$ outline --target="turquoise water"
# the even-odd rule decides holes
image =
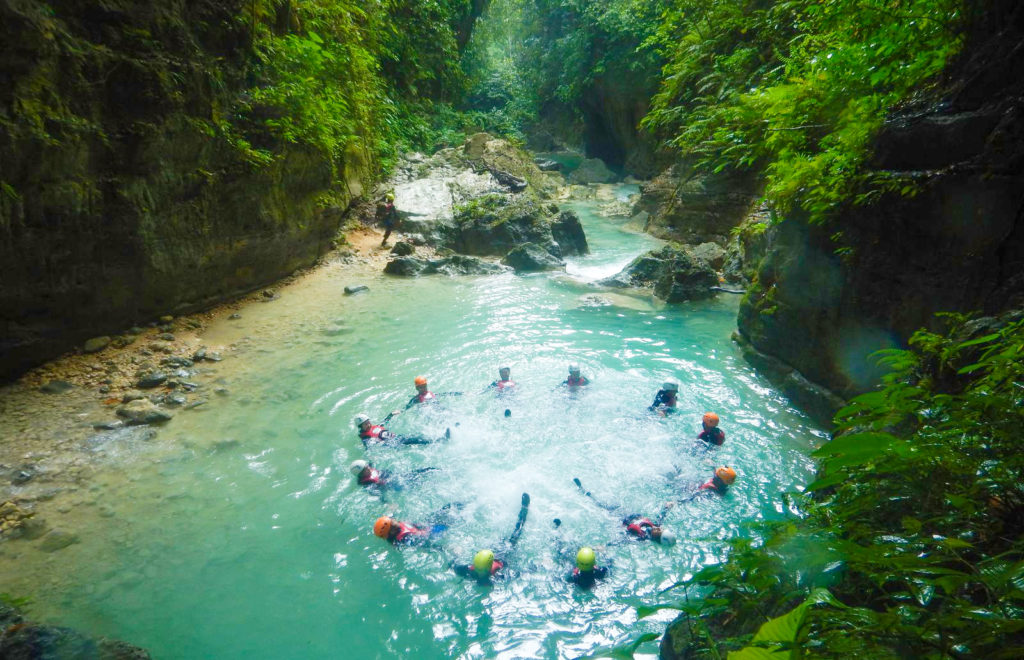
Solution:
[[[369,293],[347,297],[340,291],[350,278],[341,270],[286,289],[280,301],[245,308],[240,321],[224,321],[209,330],[209,338],[235,344],[237,353],[216,368],[230,394],[177,418],[152,442],[109,442],[95,450],[111,469],[82,507],[83,542],[54,555],[24,558],[26,574],[47,571],[36,608],[45,618],[142,645],[159,658],[475,658],[574,657],[647,631],[662,632],[671,615],[637,621],[634,606],[704,565],[722,560],[723,541],[741,533],[742,523],[780,514],[782,492],[812,477],[807,451],[819,442],[815,428],[745,364],[730,340],[738,305],[736,297],[668,307],[653,305],[649,297],[603,292],[585,281],[607,275],[659,242],[592,213],[597,204],[578,202],[594,255],[570,261],[568,274],[403,280],[371,276]],[[585,499],[570,481],[577,476],[597,497],[654,517],[664,501],[705,480],[719,463],[735,466],[740,478],[726,499],[678,505],[665,520],[680,539],[674,547],[624,542],[619,519]],[[450,443],[364,452],[351,421],[361,411],[377,419],[408,402],[418,374],[429,376],[432,391],[465,393],[397,416],[388,426],[398,433],[453,434]],[[517,577],[488,589],[453,575],[449,561],[468,563],[476,549],[496,546],[511,533],[523,491],[533,496],[529,519],[512,561]],[[385,512],[417,522],[451,501],[464,504],[437,547],[395,549],[372,535],[372,522]],[[347,464],[361,456],[399,474],[426,466],[439,468],[383,501],[355,485]],[[580,591],[562,579],[573,564],[557,550],[583,544],[598,546],[599,564],[611,564],[611,577],[590,592]],[[689,451],[705,410],[716,410],[729,437],[717,454],[693,456]],[[680,413],[665,420],[644,413],[662,380],[680,382]],[[568,362],[577,362],[594,384],[576,395],[559,390]],[[506,399],[482,391],[505,363],[520,390]],[[89,517],[100,504],[108,513]]]

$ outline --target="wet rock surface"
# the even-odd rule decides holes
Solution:
[[[706,299],[716,294],[710,288],[718,285],[718,279],[714,270],[707,264],[696,258],[688,249],[677,246],[666,246],[658,250],[646,253],[637,258],[619,273],[597,283],[601,285],[619,288],[632,287],[651,288],[656,296],[668,302]]]
[[[603,161],[597,158],[590,158],[582,161],[578,167],[569,175],[569,182],[577,184],[611,183],[618,180],[618,175],[610,169],[607,166]]]
[[[539,246],[531,243],[526,243],[513,248],[506,256],[503,263],[510,266],[517,272],[534,272],[565,269],[565,262],[545,250]]]
[[[430,260],[413,257],[401,257],[391,260],[385,267],[384,272],[393,275],[407,277],[413,277],[421,275],[441,274],[448,275],[483,275],[500,273],[509,270],[504,266],[478,258],[464,255],[452,255],[444,258]]]
[[[142,399],[136,399],[125,404],[118,408],[116,412],[118,416],[124,418],[127,424],[132,425],[137,425],[156,424],[166,422],[173,418],[173,414],[159,408],[150,400],[144,398]]]

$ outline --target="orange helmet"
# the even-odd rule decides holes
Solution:
[[[418,376],[414,379],[414,383],[416,386],[427,385],[427,378],[424,376]]]
[[[719,423],[719,418],[717,414],[713,412],[706,412],[703,417],[703,422],[706,426],[711,427],[717,427]]]
[[[376,536],[383,539],[387,539],[394,522],[392,518],[383,515],[382,517],[378,518],[374,525],[373,530]]]
[[[715,476],[727,485],[732,485],[737,477],[735,470],[729,467],[720,467],[715,470]]]

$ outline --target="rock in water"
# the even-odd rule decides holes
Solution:
[[[391,250],[391,254],[398,256],[407,256],[412,255],[415,251],[414,246],[407,242],[401,241],[397,241]]]
[[[40,543],[40,550],[49,553],[59,550],[79,542],[79,537],[75,534],[55,529],[46,534],[42,539]]]
[[[452,255],[452,256],[429,262],[426,272],[449,275],[483,275],[507,272],[508,267],[474,257],[461,255]]]
[[[173,418],[173,414],[167,411],[162,410],[147,399],[136,399],[122,406],[117,409],[117,415],[125,419],[129,425],[141,425],[165,422]]]
[[[344,293],[347,295],[351,295],[369,290],[369,287],[366,285],[357,285],[355,286],[348,286],[344,287]]]
[[[154,370],[143,374],[139,379],[136,384],[137,387],[145,389],[156,387],[167,381],[167,375],[163,372],[158,370]]]
[[[650,252],[638,257],[619,273],[598,283],[602,285],[617,287],[652,287],[655,295],[668,302],[704,299],[714,295],[710,288],[718,285],[717,275],[707,264],[697,259],[687,250],[681,247],[665,246],[659,250]]]
[[[423,273],[427,267],[427,261],[413,257],[399,257],[390,261],[385,267],[384,272],[388,274],[409,277],[414,277]]]
[[[564,268],[565,262],[547,252],[540,247],[532,243],[527,243],[511,249],[502,262],[514,268],[516,272],[532,272],[548,270],[556,270]]]
[[[86,353],[95,353],[100,351],[107,347],[111,342],[111,337],[107,336],[100,336],[87,340],[83,346],[83,351]]]
[[[535,158],[534,162],[541,171],[546,172],[551,172],[558,171],[562,168],[561,164],[553,160],[541,158]]]
[[[569,175],[570,182],[580,184],[603,183],[610,183],[616,181],[618,178],[616,174],[608,168],[602,160],[597,158],[585,159],[576,170]]]
[[[74,386],[70,383],[60,380],[52,380],[40,387],[40,392],[51,394],[61,394],[70,391]]]
[[[560,213],[552,224],[551,229],[552,236],[560,248],[562,256],[577,255],[584,255],[589,253],[589,246],[579,218],[573,211],[565,211]]]

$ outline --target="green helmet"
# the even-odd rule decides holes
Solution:
[[[581,571],[590,571],[595,567],[596,561],[596,556],[594,550],[589,547],[583,547],[578,552],[576,556],[576,562],[577,568]]]
[[[484,577],[490,574],[495,557],[493,551],[487,549],[478,551],[473,559],[473,564],[474,570],[480,577]]]

